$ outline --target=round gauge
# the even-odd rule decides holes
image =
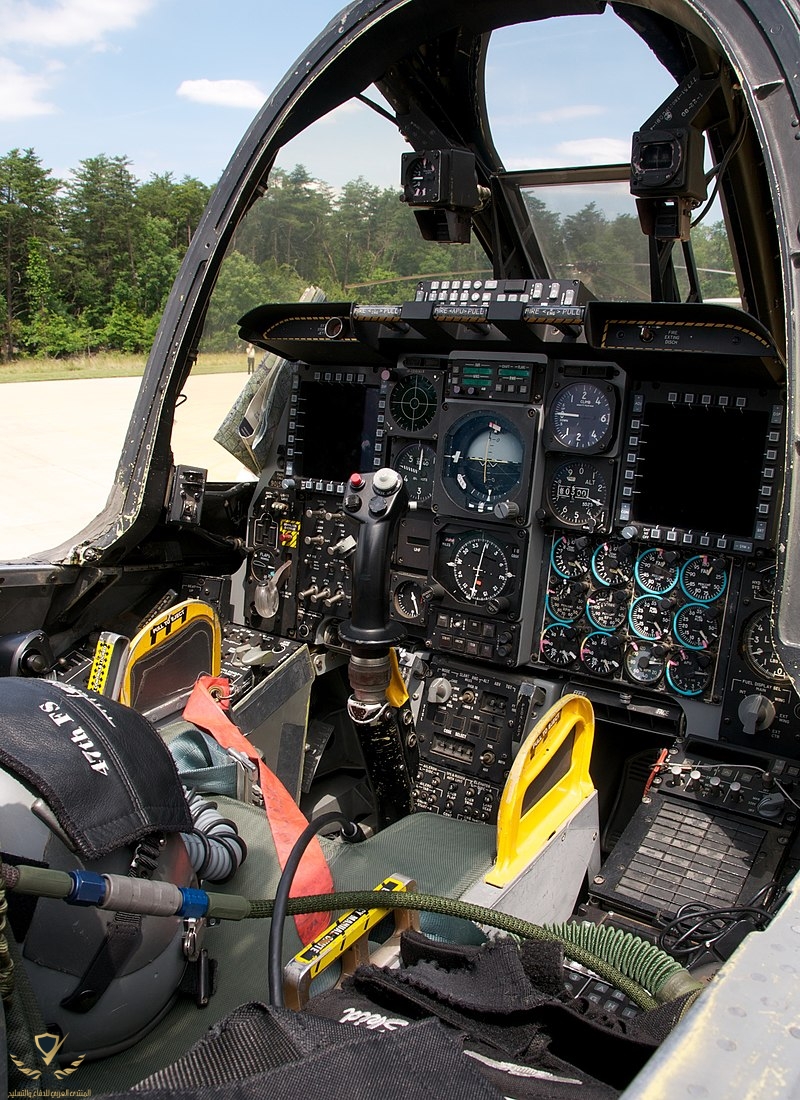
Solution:
[[[546,610],[551,617],[562,622],[573,622],[583,612],[585,585],[575,580],[561,579],[555,579],[551,584],[546,597]]]
[[[606,448],[610,442],[613,430],[613,393],[610,388],[591,382],[578,382],[568,384],[558,391],[549,409],[549,423],[554,441],[564,448],[584,453],[598,453]]]
[[[633,576],[635,554],[632,544],[623,540],[613,539],[603,543],[596,548],[592,557],[592,572],[596,580],[604,586],[615,586],[629,583]]]
[[[765,608],[748,620],[744,627],[742,638],[744,653],[753,670],[766,681],[776,683],[787,681],[789,677],[781,663],[774,646],[770,610]]]
[[[396,382],[389,396],[389,410],[395,422],[402,431],[413,432],[421,431],[431,423],[436,412],[438,403],[436,389],[431,379],[421,374],[412,374]]]
[[[556,573],[565,578],[574,579],[587,573],[589,569],[589,560],[588,541],[582,537],[577,538],[566,536],[562,536],[555,540],[551,552],[551,564]]]
[[[666,678],[670,687],[679,694],[686,696],[694,696],[702,694],[709,682],[712,670],[712,660],[708,654],[694,650],[680,649],[673,653],[667,662],[666,669]]]
[[[420,506],[428,504],[432,498],[434,481],[435,449],[428,444],[417,442],[406,446],[396,454],[392,467],[402,475],[410,501]]]
[[[663,675],[666,667],[666,647],[643,640],[632,640],[627,646],[624,659],[626,673],[635,683],[650,685],[657,683]]]
[[[251,576],[257,583],[262,584],[266,583],[274,573],[276,564],[276,554],[271,550],[262,548],[255,552],[251,559],[250,566]]]
[[[407,162],[404,162],[403,179],[403,193],[405,201],[414,204],[425,204],[438,202],[440,197],[439,192],[439,169],[438,162],[425,153],[418,156],[409,155]]]
[[[394,590],[392,598],[394,610],[402,618],[408,621],[420,622],[424,620],[426,607],[426,603],[423,593],[423,586],[421,582],[411,579],[407,579],[399,582]]]
[[[645,551],[639,557],[635,565],[635,577],[640,587],[647,593],[660,595],[670,591],[676,585],[679,575],[678,554],[674,551],[657,548]]]
[[[448,574],[446,586],[456,599],[472,604],[487,604],[505,595],[512,589],[515,576],[511,566],[512,553],[500,540],[478,531],[473,531],[454,538],[443,540],[441,546],[443,564]],[[519,552],[515,547],[514,560],[518,558]]]
[[[775,567],[771,566],[759,571],[756,588],[759,588],[764,597],[771,598],[774,592],[775,586]]]
[[[631,628],[638,637],[650,641],[660,641],[668,632],[671,624],[673,601],[662,597],[649,595],[637,598],[631,605],[628,617]]]
[[[584,638],[580,651],[580,657],[587,670],[596,675],[608,677],[619,675],[622,665],[622,644],[619,638],[603,631],[597,631],[589,634]]]
[[[603,525],[607,510],[609,494],[609,483],[606,474],[595,462],[575,459],[562,464],[553,472],[548,491],[548,503],[553,516],[566,526],[594,530]]]
[[[559,667],[566,667],[575,663],[579,657],[580,645],[577,632],[573,627],[562,623],[555,623],[545,628],[541,635],[540,650],[543,659],[552,665]]]
[[[699,602],[708,603],[718,599],[724,592],[727,584],[728,576],[724,559],[705,555],[699,555],[689,559],[683,566],[680,572],[680,586],[689,599]]]
[[[595,590],[586,600],[586,613],[589,621],[601,631],[610,631],[619,628],[626,620],[628,612],[628,599],[627,594],[622,588]]]
[[[676,613],[673,624],[673,630],[676,638],[684,646],[689,649],[699,650],[706,649],[715,644],[719,638],[719,611],[704,604],[692,602],[686,604]]]
[[[489,412],[477,412],[468,414],[456,421],[445,437],[442,482],[448,495],[454,503],[470,511],[491,512],[497,504],[515,493],[522,481],[525,446],[519,431],[506,417]]]

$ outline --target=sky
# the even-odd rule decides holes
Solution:
[[[165,0],[0,0],[0,153],[31,147],[54,178],[65,179],[84,159],[101,154],[126,157],[137,180],[170,172],[177,181],[188,176],[215,183],[264,99],[342,6],[335,0]],[[673,86],[629,31],[613,32],[615,20],[605,14],[498,32],[490,49],[487,80],[496,143],[508,169],[626,161],[630,154],[630,137]],[[346,104],[283,150],[278,164],[288,169],[301,162],[316,177],[336,187],[359,176],[383,187],[399,186],[399,156],[405,147],[398,135],[368,107]],[[533,66],[529,49],[537,43],[544,46]]]

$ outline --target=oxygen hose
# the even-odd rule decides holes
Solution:
[[[380,908],[405,908],[452,916],[503,930],[521,938],[559,943],[569,959],[581,964],[620,990],[642,1009],[649,1010],[686,993],[697,993],[704,987],[672,959],[668,968],[662,960],[670,957],[645,940],[633,952],[628,944],[622,952],[611,942],[598,942],[598,948],[619,955],[614,963],[548,928],[538,926],[515,916],[457,900],[413,892],[401,893],[380,893]],[[64,899],[69,903],[161,915],[177,915],[236,920],[270,918],[276,913],[273,899],[250,900],[241,896],[177,887],[169,883],[137,881],[136,895],[125,892],[128,881],[122,876],[80,871],[64,872],[25,865],[15,866],[2,863],[2,877],[7,889],[32,895]],[[335,910],[372,909],[377,904],[374,890],[361,890],[286,899],[286,915]],[[655,987],[647,991],[640,982],[647,979]],[[634,976],[624,971],[634,969]]]
[[[559,931],[533,924],[513,915],[452,899],[411,892],[380,894],[380,907],[412,909],[450,916],[499,929],[521,938],[559,943],[567,958],[584,966],[624,993],[639,1007],[649,1011],[684,994],[701,991],[704,987],[679,964],[654,945],[630,935],[630,941],[636,941],[636,952],[627,944],[627,950],[615,952],[614,936],[608,936],[608,944],[599,936],[596,949],[618,955],[617,959],[608,959],[578,942],[581,925],[575,924],[576,933],[572,933],[569,925],[560,926]],[[375,891],[346,891],[337,893],[294,898],[288,901],[286,915],[337,909],[345,910],[375,908]],[[249,918],[273,917],[274,901],[263,899],[249,901]],[[643,985],[645,979],[654,983],[650,990]]]
[[[196,790],[184,788],[194,827],[193,833],[181,833],[193,869],[199,879],[220,884],[228,881],[246,858],[247,848],[244,840],[240,837],[235,823],[218,812],[216,803],[206,800]]]
[[[621,929],[608,925],[599,925],[587,922],[570,922],[558,924],[547,924],[544,928],[569,944],[578,946],[603,958],[651,992],[661,1004],[700,987],[680,963],[655,945]]]
[[[699,985],[680,964],[656,946],[640,938],[612,927],[574,923],[551,926],[536,926],[515,917],[454,900],[409,893],[414,907],[500,927],[496,917],[503,916],[524,926],[517,934],[528,939],[549,939],[560,943],[566,955],[604,977],[642,1008],[650,1008],[697,989]],[[273,909],[269,941],[269,978],[270,1000],[273,1005],[283,1007],[282,972],[283,927],[287,913],[291,912],[289,894],[295,870],[312,837],[328,824],[337,821],[343,823],[342,837],[351,842],[363,839],[361,829],[336,811],[313,820],[296,840],[280,878]],[[329,903],[331,908],[353,909],[374,907],[374,891],[371,905],[368,893],[365,900],[340,900],[350,895],[333,895]],[[479,911],[491,914],[494,920],[469,914]],[[405,895],[397,893],[390,904],[392,908]],[[262,915],[254,910],[258,903],[251,904],[251,916]]]

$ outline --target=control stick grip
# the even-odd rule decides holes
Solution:
[[[352,474],[349,480],[343,502],[344,513],[360,525],[356,549],[352,561],[351,618],[340,626],[340,635],[345,642],[370,648],[386,648],[393,645],[405,635],[400,625],[391,621],[388,615],[389,574],[393,536],[397,525],[408,505],[408,497],[401,475],[395,470],[384,468],[372,475]]]

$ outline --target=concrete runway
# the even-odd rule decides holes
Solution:
[[[57,545],[78,531],[103,508],[111,487],[140,381],[139,377],[0,384],[0,561],[8,561]],[[177,411],[173,442],[175,461],[208,468],[210,481],[248,479],[253,476],[212,439],[215,432],[247,380],[246,372],[192,377],[185,388],[187,399]]]

